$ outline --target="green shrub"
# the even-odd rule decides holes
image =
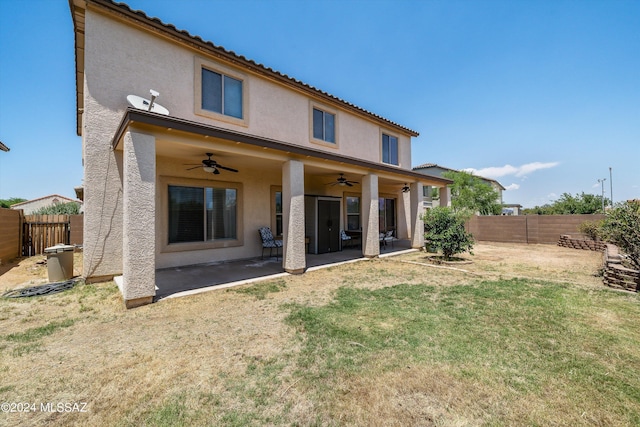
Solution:
[[[67,203],[58,203],[43,207],[33,212],[33,214],[44,215],[74,215],[79,214],[80,207],[78,202],[69,202]]]
[[[436,207],[426,211],[422,216],[425,226],[425,240],[429,242],[431,246],[438,250],[441,250],[446,260],[449,259],[454,255],[467,251],[471,252],[474,243],[473,236],[465,230],[465,222],[468,218],[468,214],[464,211],[455,211],[448,207]]]
[[[592,240],[599,240],[601,232],[601,229],[603,222],[602,220],[598,221],[586,221],[579,225],[578,229],[580,233],[586,236]]]
[[[640,200],[635,200],[619,204],[608,212],[601,227],[602,235],[605,240],[618,246],[622,252],[629,256],[630,262],[640,269]]]

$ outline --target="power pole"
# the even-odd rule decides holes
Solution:
[[[604,193],[604,181],[606,181],[606,178],[602,178],[604,179],[598,179],[598,182],[601,183],[602,191],[602,212],[604,215],[605,211]]]
[[[613,192],[612,175],[612,167],[609,167],[610,177],[610,198],[611,206],[612,208],[614,203],[613,200]]]

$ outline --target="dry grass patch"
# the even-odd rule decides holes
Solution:
[[[462,264],[457,267],[470,273],[485,278],[512,278],[517,277],[548,280],[575,284],[582,287],[599,288],[603,286],[600,270],[602,266],[603,256],[601,252],[575,250],[551,245],[526,245],[499,243],[484,243],[474,246],[474,255],[464,254],[459,257],[473,262],[469,264]],[[425,256],[421,251],[413,254],[403,255],[401,259],[426,263]]]
[[[462,267],[474,274],[399,262],[420,260],[421,253],[354,263],[248,286],[174,299],[127,311],[114,284],[81,285],[60,295],[0,301],[0,375],[0,402],[87,402],[88,413],[62,414],[0,414],[0,424],[45,426],[98,425],[403,425],[627,424],[640,419],[640,381],[634,367],[640,362],[638,332],[628,322],[639,315],[637,296],[608,291],[594,275],[601,264],[599,254],[545,246],[477,245],[473,264]],[[46,268],[25,259],[0,277],[0,290],[12,289],[46,277]],[[507,281],[512,277],[529,277],[536,280]]]

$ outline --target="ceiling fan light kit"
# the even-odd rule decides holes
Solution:
[[[204,172],[216,174],[221,174],[220,169],[232,172],[238,172],[238,170],[221,165],[216,160],[212,159],[213,153],[204,153],[208,158],[202,160],[201,164],[192,164],[189,166],[195,166],[187,169],[187,170],[191,170],[199,168],[202,168]]]
[[[345,178],[343,173],[340,173],[339,176],[336,181],[328,183],[327,185],[335,186],[336,185],[353,187],[353,184],[358,184],[358,182],[349,180]]]

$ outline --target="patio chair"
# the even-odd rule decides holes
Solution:
[[[340,230],[341,244],[341,248],[346,247],[348,243],[352,243],[350,242],[352,238],[352,237],[346,234],[345,230],[343,229]]]
[[[387,242],[391,242],[391,246],[393,249],[393,243],[395,239],[394,235],[393,237],[394,230],[390,230],[385,233],[381,233],[385,248],[387,243]]]
[[[269,227],[260,227],[259,232],[262,242],[262,255],[261,259],[264,259],[264,251],[266,248],[270,248],[270,257],[272,256],[272,252],[275,247],[276,251],[276,259],[278,259],[278,249],[283,247],[283,242],[280,240],[276,240],[273,235]]]

